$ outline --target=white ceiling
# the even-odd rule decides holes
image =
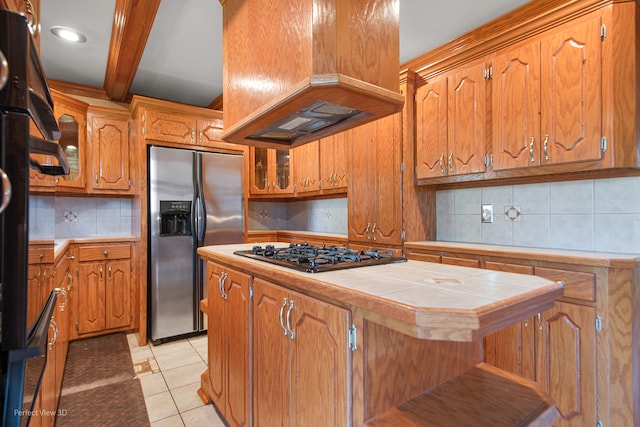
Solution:
[[[218,0],[162,0],[131,88],[132,93],[206,107],[222,93],[222,9]],[[116,0],[41,0],[41,59],[48,78],[98,87],[103,86]],[[522,5],[529,0],[398,0],[400,7],[400,63],[406,62],[490,20]],[[84,44],[72,45],[54,37],[49,30],[55,24],[80,30],[89,39]]]

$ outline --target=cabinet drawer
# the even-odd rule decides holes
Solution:
[[[28,264],[41,264],[39,263],[52,264],[54,261],[54,252],[53,245],[46,245],[41,247],[35,246],[30,246],[28,250]]]
[[[412,260],[427,262],[436,263],[441,263],[441,256],[438,254],[429,254],[413,252],[409,254],[408,258]]]
[[[442,263],[445,264],[467,267],[480,268],[480,261],[476,259],[461,258],[457,257],[447,256],[442,256]]]
[[[565,270],[537,267],[535,267],[535,275],[540,276],[553,281],[562,281],[565,283],[564,292],[564,297],[571,298],[580,299],[593,302],[595,299],[595,274],[591,273],[570,271]]]
[[[131,257],[131,245],[126,245],[100,246],[79,246],[79,262],[88,261],[96,261],[118,259],[125,259]]]

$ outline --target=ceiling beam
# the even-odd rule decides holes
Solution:
[[[156,15],[161,0],[116,0],[114,19],[104,83],[104,89],[110,99],[117,101],[123,101],[128,94],[134,78]]]

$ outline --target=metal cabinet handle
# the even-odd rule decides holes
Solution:
[[[541,317],[541,313],[538,313],[537,316],[539,328],[540,332],[541,331],[543,330],[543,326]]]
[[[64,302],[63,303],[59,305],[59,309],[62,313],[63,312],[68,304],[68,300],[69,298],[67,293],[64,289],[60,288],[55,288],[54,291],[55,292],[59,294],[62,294],[65,298]]]
[[[58,326],[54,319],[53,315],[50,320],[49,327],[49,328],[53,328],[54,331],[53,336],[49,342],[48,343],[48,348],[50,351],[57,340],[58,332]]]
[[[288,331],[285,325],[284,326],[283,313],[285,308],[288,302],[287,298],[283,298],[283,303],[280,309],[279,313],[280,325],[282,329],[285,336],[288,335]]]
[[[67,274],[67,290],[68,292],[71,290],[73,281],[73,276],[69,271]]]
[[[191,136],[191,141],[194,142],[195,140],[195,129],[192,129]]]
[[[221,297],[226,300],[229,296],[224,292],[225,281],[228,276],[226,272],[222,272],[218,281],[218,287],[221,294]]]
[[[66,258],[68,259],[67,260],[73,261],[74,259],[75,261],[75,256],[70,256]]]
[[[112,279],[112,267],[110,266],[108,268],[109,278],[110,282]]]
[[[524,327],[527,328],[528,326],[528,320],[524,320]]]
[[[543,147],[545,158],[545,160],[549,160],[548,149],[548,144],[549,136],[547,133],[545,136],[544,144],[543,142]]]
[[[103,252],[104,256],[108,256],[108,251],[104,250],[106,251]]]
[[[454,172],[453,165],[453,153],[452,151],[448,157],[448,164],[449,172]]]
[[[103,269],[102,264],[99,268],[99,273],[100,279],[102,282],[103,278]]]
[[[0,203],[0,213],[4,211],[10,202],[12,193],[12,189],[11,182],[8,176],[4,170],[0,169],[0,180],[2,184],[2,195]]]
[[[374,223],[372,228],[371,233],[373,240],[376,241],[375,231],[376,229],[377,223]]]
[[[441,172],[441,174],[445,174],[446,171],[444,167],[444,153],[441,153],[441,155],[439,159],[439,165]]]
[[[531,137],[529,148],[530,160],[531,162],[535,162],[534,150],[534,146],[535,138],[533,137]]]
[[[292,300],[291,299],[289,306],[286,317],[286,327],[289,332],[289,336],[292,341],[295,337],[295,331],[291,329],[290,318],[291,313],[295,305],[294,301]]]
[[[0,90],[2,90],[7,82],[8,80],[9,70],[8,63],[5,56],[1,50],[0,51]]]
[[[203,133],[201,130],[199,133],[199,142],[202,142],[203,138]]]
[[[367,235],[368,240],[372,239],[371,238],[369,233],[370,225],[372,224],[368,223],[364,233]]]

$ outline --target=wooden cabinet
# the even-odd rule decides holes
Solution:
[[[567,0],[547,4],[529,3],[407,63],[407,69],[419,70],[414,92],[416,114],[406,117],[410,127],[415,126],[415,165],[417,184],[448,184],[484,180],[511,180],[519,182],[538,182],[545,176],[565,177],[569,174],[585,178],[634,174],[640,166],[638,151],[639,122],[628,117],[638,117],[638,35],[638,2],[605,2],[589,5]],[[487,63],[485,71],[487,91],[483,93],[480,85],[468,84],[479,80],[480,76],[473,64]],[[486,147],[472,142],[481,135],[480,128],[486,122],[487,128],[482,140]],[[452,137],[457,147],[451,148]]]
[[[525,43],[498,53],[492,62],[493,145],[492,149],[493,169],[497,170],[597,160],[603,159],[603,152],[601,143],[602,127],[602,88],[601,31],[602,19],[599,12],[549,31],[542,39]]]
[[[350,353],[347,339],[350,322],[350,313],[346,310],[288,290],[272,283],[256,278],[254,284],[253,342],[254,352],[254,426],[296,426],[319,425],[347,426],[350,419]]]
[[[250,192],[252,196],[257,195],[275,195],[292,194],[293,190],[292,167],[292,150],[286,149],[271,149],[255,147],[250,147]]]
[[[210,397],[230,426],[250,426],[250,334],[250,297],[251,277],[246,274],[233,270],[212,262],[207,262],[208,290],[208,374],[210,385]]]
[[[401,114],[396,114],[353,129],[348,135],[349,165],[349,196],[348,200],[349,220],[349,241],[364,243],[371,245],[402,245],[401,190]]]
[[[106,245],[81,245],[78,249],[78,283],[75,295],[75,301],[74,305],[76,316],[75,336],[129,327],[132,321],[131,300],[131,276],[132,272],[131,255],[131,246],[127,244],[108,244]]]
[[[87,175],[87,146],[86,137],[87,115],[88,104],[59,92],[52,90],[52,94],[54,102],[54,113],[61,131],[61,137],[59,142],[69,164],[70,171],[69,175],[64,175],[56,178],[56,188],[64,190],[77,190],[81,191],[86,189]]]
[[[610,410],[609,393],[613,390],[608,382],[617,383],[620,379],[605,373],[614,368],[617,362],[608,351],[606,355],[597,353],[615,343],[609,341],[608,332],[604,332],[602,324],[608,313],[608,321],[612,324],[625,324],[627,314],[624,303],[616,302],[613,306],[616,313],[611,312],[611,292],[621,292],[614,299],[624,298],[620,289],[627,289],[632,283],[629,270],[625,273],[621,269],[589,267],[589,262],[574,254],[563,257],[556,255],[535,254],[528,250],[520,254],[510,253],[508,263],[495,250],[465,251],[464,258],[476,260],[478,266],[486,269],[541,276],[547,279],[564,283],[564,293],[562,298],[556,302],[553,308],[484,337],[484,354],[486,362],[504,370],[537,381],[556,403],[559,414],[558,426],[574,426],[595,425],[607,417]],[[421,259],[426,256],[435,261],[439,257],[443,259],[459,259],[463,254],[440,251],[419,251],[414,255],[411,248],[409,259]],[[623,425],[633,416],[629,412],[623,413],[616,407],[616,412]],[[614,263],[597,259],[592,264],[598,266]],[[610,295],[600,299],[599,295]]]
[[[109,193],[126,194],[133,192],[131,156],[129,141],[129,115],[128,110],[119,110],[91,107],[88,116],[89,123],[88,130],[88,135],[90,143],[90,192],[101,194]]]
[[[141,131],[144,138],[148,140],[171,142],[190,145],[195,144],[196,138],[196,117],[185,114],[181,114],[171,111],[164,111],[147,109],[143,113],[141,119]]]
[[[348,183],[347,160],[347,145],[346,140],[348,131],[324,138],[320,139],[320,179],[323,192],[333,190],[346,191]]]
[[[322,187],[320,179],[320,147],[321,141],[314,141],[291,149],[295,159],[293,171],[294,183],[293,188],[295,195],[321,191]]]
[[[33,324],[44,305],[51,291],[54,287],[53,262],[53,246],[44,244],[42,245],[29,245],[28,275],[27,290],[27,325],[29,326]]]
[[[417,179],[438,176],[471,174],[485,171],[486,137],[486,85],[485,74],[487,67],[483,60],[459,68],[430,80],[416,90],[416,175]]]

